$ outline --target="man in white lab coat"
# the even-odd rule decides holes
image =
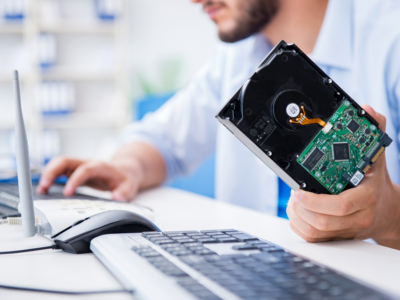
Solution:
[[[399,148],[398,135],[400,128],[400,19],[400,9],[398,1],[382,0],[191,0],[203,5],[204,10],[217,25],[221,44],[210,61],[188,87],[179,92],[158,111],[145,117],[143,121],[131,124],[123,133],[120,148],[109,162],[63,158],[53,159],[44,172],[38,188],[39,192],[45,193],[55,177],[64,174],[70,177],[63,192],[70,196],[80,184],[86,184],[96,188],[112,190],[114,200],[131,200],[140,189],[156,186],[175,176],[191,172],[209,154],[216,150],[216,196],[218,200],[237,204],[276,215],[278,192],[276,175],[213,118],[225,102],[226,103],[278,41],[294,42],[306,53],[333,79],[358,102],[369,104],[363,107],[394,140],[392,144],[358,187],[344,192],[338,196],[313,194],[302,191],[293,192],[287,209],[292,229],[303,238],[311,242],[338,239],[356,238],[360,239],[373,238],[381,244],[400,249],[400,203]],[[370,105],[383,114],[375,112]]]

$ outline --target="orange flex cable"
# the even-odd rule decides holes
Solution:
[[[300,107],[302,112],[300,114],[297,118],[293,119],[289,119],[289,122],[292,123],[304,125],[307,125],[317,123],[323,127],[327,126],[326,125],[326,122],[325,122],[319,118],[312,119],[308,119],[306,115],[304,106],[302,104]]]

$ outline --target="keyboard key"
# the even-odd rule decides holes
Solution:
[[[232,272],[240,271],[241,272],[247,269],[244,267],[235,263],[231,264],[226,262],[231,262],[229,261],[222,261],[220,266],[219,264],[219,266],[214,263],[213,265],[215,265],[221,269],[227,272],[233,276],[233,274]],[[227,264],[223,265],[222,265],[222,263],[226,263]],[[236,274],[238,274],[237,272]]]
[[[193,265],[193,268],[197,270],[210,269],[215,269],[215,268],[212,264],[208,263],[202,263],[204,264],[199,264]]]
[[[254,241],[248,241],[247,243],[252,245],[256,247],[261,249],[262,248],[275,248],[275,246],[270,244],[265,243],[261,243],[255,244],[251,243]]]
[[[316,266],[314,267],[306,270],[309,272],[317,276],[322,276],[320,275],[326,274],[333,273],[333,272],[323,267]]]
[[[179,268],[172,264],[171,265],[165,266],[160,266],[158,269],[165,274],[170,276],[179,277],[188,276],[188,274],[183,271]]]
[[[215,252],[208,249],[205,249],[201,250],[196,250],[195,253],[199,255],[204,255],[215,254]]]
[[[250,275],[253,273],[248,270],[244,268],[238,268],[237,270],[233,270],[229,272],[229,275],[236,277],[239,279],[242,276],[246,275]]]
[[[264,248],[260,249],[264,252],[268,252],[270,253],[279,252],[283,253],[285,252],[282,248],[276,247],[272,249],[266,249]]]
[[[312,263],[308,261],[306,261],[298,265],[300,267],[298,268],[305,269],[312,268],[316,266]]]
[[[248,244],[257,245],[273,245],[269,243],[264,241],[258,240],[259,241],[253,240],[247,242]]]
[[[180,244],[175,242],[171,243],[159,245],[162,247],[160,248],[166,249],[176,247],[180,247]]]
[[[196,240],[199,242],[204,243],[218,243],[220,242],[216,239],[212,238],[201,238]]]
[[[183,247],[170,247],[172,248],[167,248],[164,250],[170,253],[180,251],[186,251],[187,249]]]
[[[363,288],[363,286],[346,278],[345,277],[335,273],[331,272],[332,273],[320,275],[322,276],[319,276],[326,281],[327,281],[336,286],[340,286],[347,290],[353,290],[361,288]]]
[[[309,293],[310,289],[303,285],[299,285],[297,286],[293,289],[293,292],[298,295],[304,295],[308,293]]]
[[[295,268],[293,267],[289,267],[281,271],[283,274],[295,274],[299,271]]]
[[[245,258],[246,256],[242,254],[234,254],[230,255],[215,255],[211,256],[211,255],[204,258],[209,262],[214,262],[227,260],[231,260],[237,258]]]
[[[149,262],[153,264],[153,263],[162,262],[168,261],[165,257],[161,256],[157,257],[148,257],[147,260]]]
[[[263,270],[263,272],[256,273],[259,275],[259,276],[268,280],[271,280],[275,278],[280,275],[280,273],[276,271],[272,271],[268,270],[267,271]],[[254,269],[253,271],[255,271]]]
[[[162,233],[166,234],[164,235],[173,234],[183,234],[194,233],[198,233],[198,231],[167,231]]]
[[[171,237],[181,237],[179,236],[188,237],[184,234],[180,233],[176,233],[174,234],[166,234],[166,236]]]
[[[220,285],[225,286],[229,286],[238,285],[242,283],[238,280],[231,277],[229,278],[224,279],[222,278],[218,279],[218,281],[217,281]]]
[[[166,274],[170,276],[179,277],[188,276],[188,274],[183,271],[179,269],[175,270],[172,270],[164,272]]]
[[[219,234],[213,234],[208,236],[211,236],[213,238],[231,238],[231,236],[223,233]]]
[[[151,231],[149,232],[142,232],[142,236],[146,237],[159,235],[163,235],[164,234],[156,231]]]
[[[136,252],[141,251],[146,249],[151,250],[153,249],[149,246],[143,246],[145,247],[141,246],[135,246],[130,249]]]
[[[246,283],[247,286],[248,282],[257,281],[255,280],[259,280],[263,279],[259,276],[252,274],[240,274],[242,275],[235,277],[237,278],[243,282],[247,282]]]
[[[209,236],[204,234],[188,234],[187,236],[194,239],[203,238],[209,238]]]
[[[251,290],[252,289],[246,289],[248,290],[237,291],[233,291],[235,294],[243,298],[248,299],[249,297],[253,297],[258,296],[256,292]]]
[[[218,267],[222,267],[230,265],[235,265],[236,267],[237,263],[232,259],[228,260],[225,260],[212,262],[213,264],[214,265]]]
[[[326,281],[322,281],[318,283],[314,286],[318,289],[323,291],[324,290],[328,289],[328,288],[332,286]]]
[[[150,249],[137,250],[136,253],[138,253],[140,255],[147,253],[158,253],[158,252],[150,248]]]
[[[203,291],[197,291],[193,292],[194,295],[201,300],[218,300],[222,299],[220,298],[208,290],[207,289]]]
[[[149,240],[153,242],[157,240],[170,240],[168,237],[164,236],[152,236],[148,238]]]
[[[240,242],[239,240],[235,238],[230,237],[228,238],[217,238],[218,241],[222,243],[229,243]]]
[[[196,242],[196,240],[192,239],[182,239],[180,240],[177,241],[181,244],[184,244]]]
[[[277,252],[273,253],[273,255],[284,259],[284,260],[289,258],[293,258],[296,257],[296,256],[288,252],[284,251],[282,252]]]
[[[144,257],[155,257],[160,256],[162,255],[155,251],[153,252],[149,252],[141,253],[140,255]]]
[[[276,270],[283,270],[290,267],[290,264],[285,262],[280,263],[272,264],[271,267]]]
[[[199,246],[203,247],[201,243],[197,242],[193,242],[195,243],[185,243],[184,246],[187,247],[195,247]]]
[[[197,246],[195,247],[185,247],[188,249],[192,251],[201,250],[208,249],[203,246]]]
[[[207,262],[200,256],[196,255],[187,255],[185,256],[181,256],[180,259],[181,260],[185,263],[191,266],[196,264],[205,263]]]
[[[256,287],[260,286],[258,287],[264,287],[268,286],[272,287],[273,286],[268,283],[263,279],[258,279],[260,280],[254,280],[246,284],[249,286]],[[275,291],[280,289],[275,288]]]
[[[153,242],[158,245],[172,244],[176,244],[176,242],[172,240],[157,240]]]
[[[238,258],[234,259],[236,263],[241,264],[245,264],[254,263],[261,264],[255,259],[250,257],[247,257],[243,258]]]
[[[241,245],[233,246],[232,249],[240,251],[243,250],[251,250],[258,249],[258,248],[250,244],[245,244],[247,245]]]
[[[301,257],[292,256],[290,257],[284,258],[284,260],[288,262],[297,263],[304,262],[304,259],[300,258]]]
[[[251,254],[250,256],[256,259],[265,263],[269,264],[276,263],[284,261],[283,260],[272,255],[268,253],[258,253],[256,254]]]
[[[222,231],[220,230],[203,230],[199,232],[209,234],[212,233],[222,233]]]
[[[235,233],[231,234],[231,236],[236,238],[242,241],[258,240],[259,239],[255,237],[247,234],[240,234]]]
[[[335,286],[331,287],[328,291],[328,294],[332,296],[336,296],[335,297],[343,295],[344,291],[344,290],[339,287]]]
[[[172,239],[176,241],[178,241],[184,239],[189,239],[191,238],[186,235],[181,235],[179,236],[173,236]]]
[[[177,256],[186,255],[193,254],[193,252],[188,250],[182,250],[180,251],[176,251],[170,252],[172,255]]]
[[[221,275],[225,273],[221,270],[217,268],[208,268],[206,269],[200,269],[199,271],[204,275]]]
[[[250,263],[243,264],[241,265],[248,269],[254,269],[259,268],[260,266],[260,262],[256,261],[258,262]],[[295,271],[297,271],[296,268]],[[251,270],[253,271],[255,270]]]
[[[221,282],[225,280],[229,280],[234,278],[233,277],[229,275],[225,272],[222,272],[218,274],[214,274],[208,275],[208,279],[209,278],[217,282]]]

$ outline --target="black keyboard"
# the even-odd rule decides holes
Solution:
[[[334,271],[286,251],[277,245],[248,234],[233,230],[224,230],[186,231],[172,232],[143,232],[142,236],[172,255],[179,258],[182,262],[240,298],[252,300],[273,299],[309,299],[313,300],[334,299],[352,300],[361,299],[366,300],[391,299],[386,296],[339,274]],[[141,245],[131,249],[144,258],[160,271],[169,276],[176,278],[181,286],[199,299],[206,300],[217,300],[221,298],[212,292],[164,256],[162,252],[148,245]],[[210,249],[209,244],[234,243],[229,245],[232,254],[220,255]]]

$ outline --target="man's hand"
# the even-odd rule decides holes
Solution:
[[[320,242],[332,240],[353,239],[363,239],[372,238],[380,244],[400,250],[400,187],[391,182],[387,169],[384,153],[373,166],[358,187],[347,190],[338,195],[319,195],[299,190],[292,193],[287,209],[291,228],[301,237],[309,242]],[[362,107],[380,124],[380,128],[385,132],[386,120],[384,116],[376,112],[368,104]]]
[[[136,173],[125,172],[121,166],[111,163],[93,160],[82,160],[64,157],[59,157],[50,161],[42,175],[37,190],[40,193],[46,193],[56,177],[61,175],[65,175],[69,177],[68,181],[64,189],[64,195],[69,196],[73,195],[77,187],[84,184],[100,190],[108,190],[112,191],[112,196],[114,200],[125,201],[132,199],[138,191],[142,175],[140,168],[136,168]]]
[[[149,145],[139,142],[135,142],[124,146],[115,154],[113,159],[109,162],[93,160],[83,160],[71,158],[61,157],[56,158],[50,161],[43,172],[37,190],[38,193],[46,193],[54,181],[56,177],[63,175],[69,176],[69,178],[64,189],[64,195],[69,196],[73,195],[78,186],[85,185],[101,190],[107,190],[112,191],[112,196],[114,200],[123,201],[128,201],[132,199],[140,189],[151,187],[160,184],[164,179],[166,175],[165,165],[161,156],[156,149]]]

